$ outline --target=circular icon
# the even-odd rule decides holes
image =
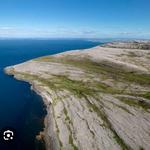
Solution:
[[[5,130],[7,131],[4,131],[3,135],[3,139],[6,141],[13,140],[14,136],[14,132],[10,130]]]
[[[10,142],[15,140],[16,138],[16,133],[14,129],[12,128],[3,128],[1,131],[1,139],[6,142]]]

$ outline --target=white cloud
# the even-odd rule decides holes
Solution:
[[[110,31],[105,32],[104,30],[98,30],[89,28],[75,29],[64,27],[58,27],[46,29],[36,28],[21,28],[9,27],[5,26],[7,27],[0,27],[0,37],[72,37],[89,38],[94,38],[116,37],[137,37],[135,36],[141,37],[139,36],[144,37],[149,36],[150,38],[150,32],[144,32],[140,31],[130,32],[126,31],[118,32],[108,32]]]
[[[0,27],[0,37],[92,37],[97,36],[95,35],[99,32],[91,29],[73,29],[65,27],[56,27],[52,29],[52,28],[47,29],[35,28],[31,29],[33,28],[23,28],[7,27]]]

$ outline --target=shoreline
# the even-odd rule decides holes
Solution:
[[[39,133],[35,136],[35,140],[37,140],[41,142],[44,140],[44,143],[41,144],[44,144],[45,150],[49,150],[52,148],[48,148],[51,146],[45,141],[49,141],[49,139],[45,138],[49,136],[47,134],[48,132],[48,127],[47,129],[48,125],[48,118],[50,118],[48,111],[48,109],[50,106],[50,104],[49,104],[47,99],[46,98],[43,94],[38,87],[39,86],[33,85],[35,84],[30,81],[25,79],[22,79],[20,78],[16,75],[12,74],[5,69],[4,68],[4,73],[7,75],[11,76],[15,79],[19,81],[25,82],[29,84],[30,86],[30,90],[33,90],[36,94],[40,96],[44,104],[44,106],[46,109],[46,116],[45,114],[43,123],[44,127],[43,130],[39,131]],[[44,137],[41,136],[45,135],[44,136]]]
[[[18,65],[7,67],[5,69],[6,74],[13,75],[15,79],[27,82],[31,85],[31,90],[34,90],[42,99],[46,108],[47,113],[44,120],[44,129],[39,133],[45,141],[45,146],[46,150],[57,150],[62,148],[67,150],[74,149],[95,150],[101,148],[105,150],[112,149],[116,150],[125,149],[137,149],[141,147],[146,150],[149,145],[147,130],[149,128],[150,116],[149,87],[150,79],[149,60],[147,56],[150,52],[148,50],[116,48],[118,46],[115,42],[115,49],[109,46],[103,47],[98,46],[88,49],[75,51],[70,51],[50,56],[41,57]],[[133,128],[137,134],[133,134]],[[141,119],[143,123],[141,124]],[[144,140],[139,140],[141,138]]]

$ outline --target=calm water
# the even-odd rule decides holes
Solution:
[[[43,118],[46,113],[45,108],[40,96],[39,96],[34,92],[30,90],[30,84],[20,81],[14,80],[13,77],[5,75],[3,72],[3,68],[7,66],[17,64],[30,59],[45,55],[59,53],[67,50],[80,49],[89,48],[101,44],[98,42],[94,42],[82,40],[58,40],[54,39],[48,40],[22,40],[10,40],[0,40],[0,130],[6,127],[11,127],[15,129],[17,134],[17,144],[15,150],[33,150],[37,149],[35,145],[35,135],[41,131],[43,127]],[[0,145],[1,147],[1,140]]]

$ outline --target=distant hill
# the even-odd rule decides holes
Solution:
[[[150,41],[146,40],[148,41],[128,41],[124,42],[126,41],[122,42],[114,42],[106,44],[103,45],[103,47],[119,48],[134,49],[141,49],[150,50]]]

